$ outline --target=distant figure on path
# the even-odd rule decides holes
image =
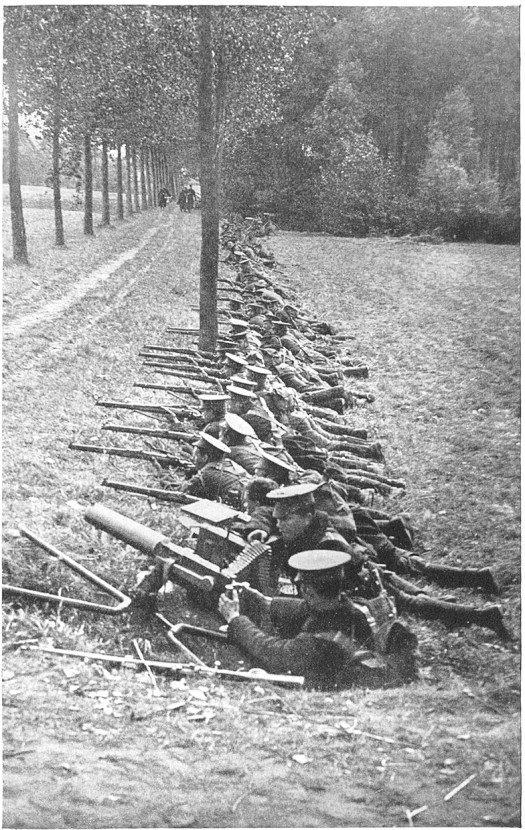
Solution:
[[[186,197],[187,207],[187,211],[191,213],[195,206],[196,200],[196,193],[191,184],[188,189]]]
[[[180,208],[181,212],[186,212],[188,209],[188,203],[187,198],[188,190],[188,186],[184,186],[179,195],[177,202]]]
[[[158,201],[160,208],[163,209],[165,208],[171,196],[170,191],[166,187],[162,187],[159,193]]]

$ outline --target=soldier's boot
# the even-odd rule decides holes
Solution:
[[[352,377],[369,378],[369,370],[367,366],[354,366],[352,367],[345,367],[343,370],[343,375],[347,377]]]
[[[505,625],[500,605],[493,605],[481,608],[453,603],[431,597],[424,594],[411,595],[404,591],[395,589],[390,585],[390,590],[395,596],[398,613],[409,613],[420,618],[438,620],[451,627],[464,626],[474,624],[490,629],[504,639],[509,639],[511,635]]]
[[[399,516],[386,521],[375,518],[376,522],[381,531],[385,534],[396,547],[411,551],[413,548],[413,528],[408,518],[404,516]]]
[[[490,568],[461,568],[426,562],[418,556],[412,556],[408,558],[408,563],[415,573],[419,574],[444,587],[459,587],[480,588],[488,593],[499,594],[499,587]]]
[[[302,393],[301,396],[305,401],[310,403],[331,405],[332,401],[344,398],[345,392],[343,385],[335,385],[337,386],[332,386],[326,389],[314,389]]]

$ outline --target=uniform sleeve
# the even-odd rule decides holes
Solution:
[[[272,515],[272,509],[265,506],[256,507],[251,513],[250,520],[243,526],[242,535],[246,537],[254,530],[262,530],[269,536],[276,531],[276,525]]]
[[[302,633],[292,639],[283,639],[264,633],[246,617],[240,616],[230,622],[228,632],[230,640],[250,655],[255,664],[272,673],[303,675],[308,686],[328,688],[334,683],[344,664],[344,651],[336,644],[309,633]]]
[[[196,496],[200,498],[205,498],[206,496],[205,490],[203,484],[200,473],[193,476],[186,482],[182,485],[181,490],[187,494]]]

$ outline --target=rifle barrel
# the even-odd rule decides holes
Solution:
[[[171,502],[178,504],[192,504],[200,500],[198,497],[188,495],[180,491],[165,490],[161,488],[154,488],[110,480],[104,478],[102,485],[118,491],[126,492],[137,495],[143,495],[160,500]]]
[[[99,446],[101,445],[79,444],[71,442],[69,448],[75,450],[94,453],[112,455],[119,457],[132,458],[155,461],[168,466],[183,466],[187,463],[189,467],[190,462],[186,462],[176,455],[165,454],[161,452],[148,451],[137,449],[133,449]]]
[[[166,430],[142,427],[137,427],[115,424],[102,425],[102,430],[128,434],[143,435],[149,437],[156,437],[170,440],[183,441],[192,444],[195,439],[195,434],[180,431]]]

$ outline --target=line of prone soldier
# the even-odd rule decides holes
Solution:
[[[246,510],[250,520],[237,523],[234,529],[249,541],[271,542],[268,553],[258,562],[249,586],[221,595],[218,609],[228,624],[228,636],[259,665],[271,672],[303,674],[308,684],[319,689],[352,685],[381,686],[411,681],[417,676],[417,639],[400,616],[407,614],[456,626],[474,624],[488,628],[503,638],[508,636],[499,604],[480,606],[439,599],[409,578],[422,578],[448,588],[467,587],[493,595],[499,591],[490,567],[478,569],[443,565],[413,552],[414,531],[408,514],[391,515],[377,507],[377,500],[399,492],[404,484],[386,476],[381,445],[368,439],[367,430],[353,428],[343,416],[365,394],[352,392],[344,385],[348,377],[368,377],[368,369],[341,344],[330,325],[301,315],[284,290],[268,274],[272,255],[251,245],[242,245],[225,231],[229,262],[238,272],[229,294],[229,334],[216,343],[220,359],[197,352],[180,376],[215,383],[215,389],[201,392],[198,432],[187,436],[193,445],[194,474],[177,487],[190,495],[219,501]],[[294,596],[278,596],[285,576],[293,587]]]

